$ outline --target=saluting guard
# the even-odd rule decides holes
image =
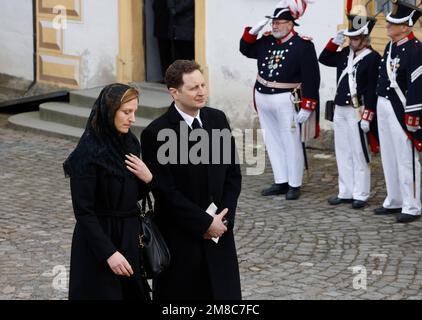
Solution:
[[[240,42],[240,52],[247,57],[257,60],[258,72],[254,89],[254,102],[264,134],[264,139],[273,171],[275,183],[269,188],[262,191],[262,196],[285,194],[287,200],[299,199],[303,176],[306,152],[303,143],[310,138],[316,138],[319,134],[319,94],[320,78],[319,67],[314,45],[310,38],[298,36],[293,26],[299,26],[295,21],[305,13],[307,6],[307,0],[284,0],[279,2],[273,14],[253,27],[246,27]],[[270,20],[273,32],[266,32],[258,40],[258,34]],[[301,96],[300,111],[294,108],[298,104]]]
[[[422,151],[422,131],[420,127],[420,118],[422,110],[422,45],[415,37],[412,30],[422,12],[420,8],[401,1],[393,0],[393,11],[386,16],[387,24],[387,34],[392,39],[386,47],[381,61],[377,86],[378,104],[378,125],[382,163],[384,172],[387,194],[382,207],[375,209],[375,215],[385,215],[398,213],[397,222],[410,222],[419,218],[421,214],[420,190],[421,170],[418,151]]]
[[[328,43],[320,55],[319,60],[324,65],[337,68],[337,90],[335,98],[334,127],[335,152],[338,170],[338,184],[339,188],[338,196],[328,199],[329,204],[336,205],[343,203],[351,203],[353,209],[359,209],[364,207],[370,195],[370,169],[369,164],[371,151],[377,151],[378,144],[376,138],[373,134],[374,130],[377,97],[376,88],[380,55],[370,47],[370,34],[377,21],[374,17],[353,15],[347,12],[349,25],[347,30],[340,30]],[[345,37],[349,37],[349,45],[339,50],[340,46],[344,43]]]

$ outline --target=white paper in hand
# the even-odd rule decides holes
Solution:
[[[217,209],[218,209],[214,203],[212,202],[209,206],[206,211],[210,216],[215,217],[216,215]],[[216,243],[218,243],[219,239],[219,237],[213,237],[212,240]]]

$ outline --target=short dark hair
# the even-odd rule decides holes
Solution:
[[[189,74],[197,70],[198,70],[202,73],[201,67],[196,61],[192,60],[177,60],[171,64],[166,71],[165,75],[165,79],[164,79],[168,89],[173,88],[178,89],[183,86],[184,82],[183,81],[183,74]]]

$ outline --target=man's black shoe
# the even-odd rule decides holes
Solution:
[[[402,212],[401,211],[401,208],[390,209],[382,207],[381,207],[374,209],[374,214],[377,215],[389,215]]]
[[[364,207],[366,205],[366,201],[357,200],[353,200],[352,204],[352,208],[355,209],[360,209]]]
[[[412,222],[420,218],[420,215],[413,215],[402,213],[400,213],[397,217],[396,222],[399,223],[407,223]]]
[[[343,203],[350,203],[354,200],[352,199],[344,199],[336,197],[333,197],[328,199],[328,203],[331,205],[337,205]]]
[[[270,187],[266,189],[264,189],[261,193],[262,196],[268,196],[275,195],[286,194],[289,188],[289,187],[288,183],[282,183],[280,184],[274,184]]]
[[[295,200],[299,198],[300,196],[300,187],[289,187],[288,192],[286,194],[286,200]]]

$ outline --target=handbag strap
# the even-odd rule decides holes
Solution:
[[[148,192],[141,200],[137,202],[137,205],[141,213],[141,217],[145,217],[146,213],[153,210],[152,201],[149,192]]]

